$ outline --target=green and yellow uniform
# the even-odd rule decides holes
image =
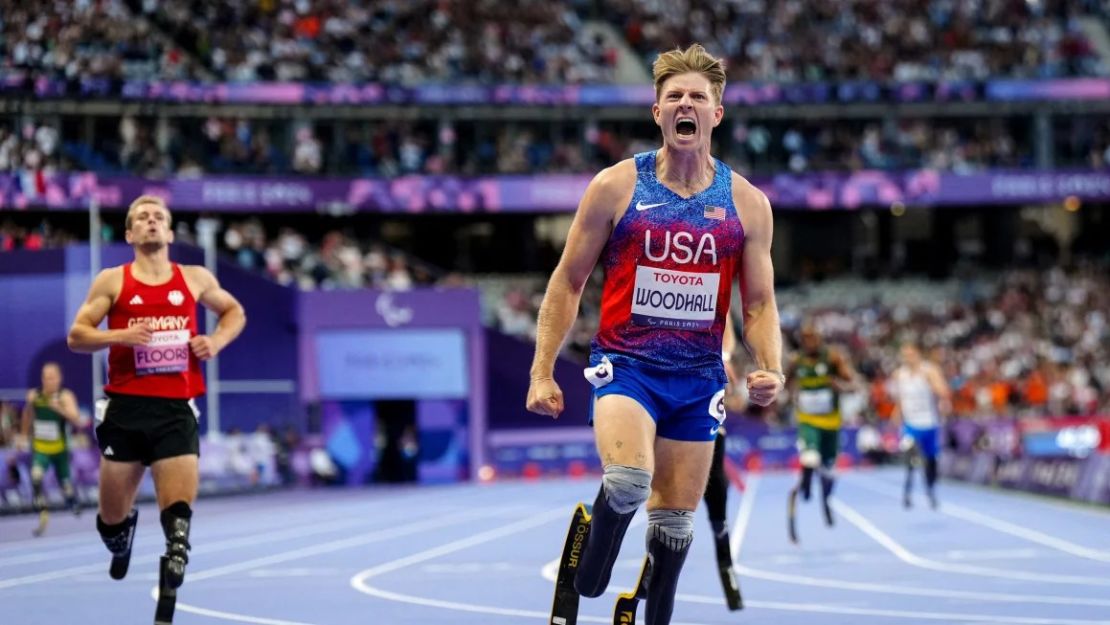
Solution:
[[[841,424],[838,394],[831,382],[836,370],[827,350],[823,349],[815,356],[805,354],[799,355],[794,376],[797,381],[797,396],[795,402],[795,409],[798,425],[798,451],[814,450],[820,454],[822,467],[830,468],[834,466],[839,450],[839,439]]]
[[[39,390],[32,402],[33,411],[32,438],[33,466],[45,471],[48,467],[53,466],[59,483],[70,480],[69,452],[66,428],[67,424],[65,417],[50,406],[50,398]]]

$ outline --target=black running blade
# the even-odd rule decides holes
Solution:
[[[639,600],[635,597],[634,593],[623,593],[618,598],[615,605],[613,619],[613,625],[633,625],[636,620],[636,616]]]
[[[730,611],[743,610],[743,603],[738,581],[738,579],[732,567],[728,565],[721,565],[719,568],[719,574],[725,596],[727,606]]]
[[[636,585],[632,590],[619,595],[615,604],[612,621],[613,625],[631,625],[635,623],[639,600],[647,598],[647,588],[651,571],[651,562],[649,558],[645,557]]]
[[[580,502],[576,507],[570,523],[560,561],[555,586],[555,590],[549,625],[577,625],[579,601],[580,597],[574,587],[574,580],[578,565],[589,534],[592,515],[592,507]]]
[[[799,540],[796,527],[796,520],[797,498],[798,493],[796,489],[790,491],[788,502],[788,517],[787,522],[789,538],[792,543],[797,544]]]
[[[168,557],[162,556],[160,563],[159,588],[159,594],[156,607],[154,625],[172,625],[175,610],[177,590],[169,586],[166,582],[166,570]]]

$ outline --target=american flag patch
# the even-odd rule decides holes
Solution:
[[[706,205],[704,211],[704,217],[707,219],[720,220],[724,220],[726,216],[725,208],[718,206],[712,206]]]

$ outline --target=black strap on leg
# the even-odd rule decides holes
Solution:
[[[167,584],[173,588],[178,588],[184,581],[185,566],[188,562],[188,553],[191,547],[189,539],[192,511],[188,504],[184,502],[176,502],[161,512],[161,521],[166,539],[166,557],[168,561],[165,575]]]

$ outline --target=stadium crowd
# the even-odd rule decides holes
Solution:
[[[1086,16],[1106,16],[1107,6],[1096,0],[1051,0],[1039,3],[1020,0],[908,0],[894,3],[865,0],[735,0],[727,3],[708,0],[606,0],[607,10],[617,16],[625,38],[647,62],[676,42],[698,41],[726,56],[729,80],[782,82],[840,80],[973,80],[999,76],[1032,78],[1105,75],[1108,69],[1082,30],[1079,19]]]
[[[90,171],[109,174],[130,173],[151,177],[194,177],[206,174],[333,175],[379,176],[588,173],[658,145],[658,129],[650,124],[604,124],[594,129],[582,128],[576,137],[554,135],[539,124],[510,126],[492,123],[464,136],[419,124],[361,123],[338,137],[328,128],[326,134],[306,123],[221,118],[168,120],[164,123],[127,116],[109,133],[92,141],[65,135],[57,125],[29,120],[22,123],[0,122],[0,172],[35,175],[39,172]],[[721,141],[720,157],[741,173],[758,175],[789,172],[927,168],[965,173],[992,168],[1028,168],[1036,165],[1030,118],[970,119],[915,119],[839,123],[735,121]],[[1110,167],[1110,119],[1077,116],[1061,121],[1053,144],[1054,166]]]
[[[982,274],[963,279],[957,299],[927,296],[935,286],[923,281],[915,284],[925,294],[908,303],[891,296],[853,305],[824,305],[808,303],[805,284],[785,289],[782,297],[791,303],[781,305],[787,360],[798,347],[797,335],[803,321],[812,321],[825,340],[845,351],[867,383],[857,403],[861,412],[852,418],[888,420],[894,407],[887,382],[897,365],[900,343],[912,340],[931,358],[941,364],[953,391],[953,412],[956,417],[1083,415],[1110,413],[1110,273],[1105,264],[1085,262],[1066,272],[1061,266],[1045,270],[1014,270],[999,274]],[[544,286],[542,280],[516,280],[493,305],[495,324],[501,331],[534,341],[535,321]],[[565,352],[580,358],[589,352],[589,340],[598,327],[600,303],[600,276],[595,275],[583,296],[578,319],[568,339]],[[772,418],[789,422],[790,398],[785,398]],[[848,281],[841,290],[854,288]]]
[[[498,1],[446,2],[438,0],[225,0],[218,3],[153,0],[87,0],[38,4],[1,0],[3,67],[63,80],[145,78],[238,81],[374,81],[398,84],[465,81],[568,84],[611,81],[620,45],[629,47],[648,67],[658,51],[698,40],[728,59],[729,79],[770,81],[983,79],[989,76],[1044,77],[1105,75],[1108,71],[1082,27],[1083,17],[1106,18],[1106,4],[1097,0],[911,0],[895,3],[866,0],[780,1],[758,0],[522,0],[508,12]],[[581,25],[588,20],[605,23],[624,41],[612,42]]]

